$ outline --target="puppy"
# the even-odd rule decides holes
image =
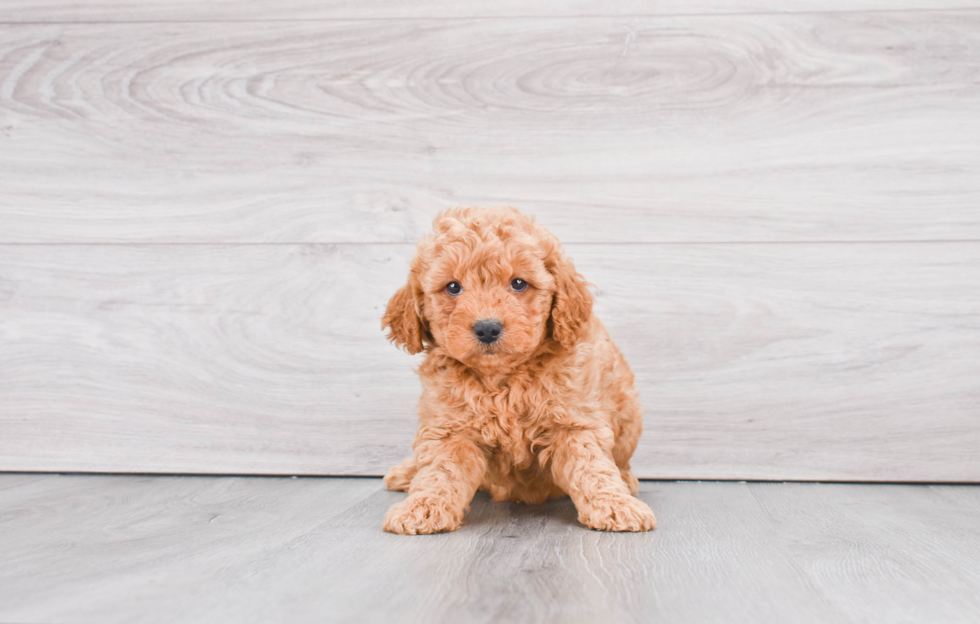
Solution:
[[[418,410],[420,421],[411,457],[389,471],[384,480],[388,489],[408,491],[408,497],[388,510],[383,529],[399,534],[428,534],[458,529],[477,489],[489,490],[493,499],[540,503],[552,497],[571,496],[581,522],[592,529],[612,531],[648,531],[657,524],[653,512],[634,496],[639,485],[628,464],[642,430],[641,411],[631,369],[592,310],[592,294],[553,234],[513,208],[470,208],[451,209],[435,218],[434,233],[419,242],[406,284],[391,298],[382,322],[390,340],[412,354],[426,352],[419,370],[423,388]]]

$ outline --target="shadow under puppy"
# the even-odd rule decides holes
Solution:
[[[489,490],[494,499],[536,503],[569,494],[583,524],[593,529],[616,531],[646,531],[657,525],[653,512],[634,496],[639,485],[628,464],[642,430],[642,416],[631,369],[592,310],[592,295],[553,235],[514,208],[455,208],[436,217],[433,233],[419,242],[406,285],[391,298],[382,322],[391,340],[413,354],[426,352],[419,371],[423,388],[418,408],[420,421],[411,456],[384,477],[388,489],[408,491],[410,496],[387,511],[383,529],[400,534],[426,534],[458,529],[477,489]]]

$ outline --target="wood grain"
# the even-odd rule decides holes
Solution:
[[[109,0],[79,2],[62,0],[4,0],[0,22],[52,22],[207,21],[361,19],[419,18],[530,17],[636,16],[689,14],[723,14],[849,11],[893,11],[980,8],[980,3],[974,0],[799,0],[789,3],[772,0],[705,1],[659,0],[655,3],[641,0],[624,0],[613,3],[590,0],[577,0],[528,3],[517,0],[500,0],[492,3],[464,2],[443,0],[409,3],[386,0],[361,0],[354,2],[339,0],[286,0],[273,4],[265,0],[211,0],[205,3],[186,0]]]
[[[976,613],[980,594],[980,542],[977,538],[977,512],[980,495],[980,487],[944,488],[940,487],[864,486],[849,487],[817,485],[805,490],[805,495],[790,497],[777,484],[755,484],[750,489],[774,529],[776,546],[799,565],[799,572],[810,579],[815,592],[846,609],[848,616],[857,621],[965,621],[969,612]]]
[[[973,622],[980,607],[980,531],[976,522],[980,488],[967,486],[920,486],[642,482],[639,496],[656,509],[662,524],[651,534],[614,534],[589,531],[578,525],[568,499],[537,506],[497,503],[478,495],[462,529],[449,535],[406,537],[382,533],[379,525],[386,508],[405,494],[384,491],[377,479],[303,479],[57,476],[5,488],[18,475],[0,475],[0,619],[12,622],[357,622],[644,621],[695,622]]]
[[[414,407],[420,389],[409,358],[385,343],[378,322],[386,301],[406,276],[410,245],[241,245],[57,246],[0,246],[0,470],[166,472],[270,474],[381,474],[408,452],[415,426]],[[569,245],[582,273],[597,285],[597,310],[635,369],[646,412],[646,430],[633,465],[642,477],[910,481],[980,481],[980,291],[980,243],[877,244],[643,245]]]
[[[434,212],[456,204],[514,204],[541,217],[566,242],[649,242],[941,240],[980,240],[980,12],[923,12],[547,19],[492,19],[160,24],[12,25],[0,27],[0,242],[410,242],[426,231]],[[102,11],[121,5],[135,11],[191,11],[189,3],[33,4],[37,11]],[[229,3],[194,3],[195,10],[229,10]]]
[[[74,2],[7,0],[0,11],[0,231],[0,470],[380,474],[408,451],[418,390],[410,362],[385,343],[377,324],[384,303],[403,278],[410,247],[438,210],[457,204],[514,204],[539,216],[572,250],[584,273],[598,285],[599,312],[632,361],[647,410],[647,430],[634,465],[650,477],[980,481],[980,290],[980,184],[980,14],[977,3],[809,0],[787,7],[769,0],[703,3],[528,3],[266,2],[113,0]]]

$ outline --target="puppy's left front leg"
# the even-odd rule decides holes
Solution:
[[[427,534],[457,530],[486,471],[487,461],[485,454],[476,444],[458,433],[432,440],[424,438],[415,445],[415,456],[418,462],[418,470],[409,487],[409,496],[402,502],[391,507],[386,515],[383,527],[386,531],[402,534]]]
[[[653,529],[657,523],[653,513],[645,503],[632,496],[610,452],[612,432],[607,430],[592,431],[569,429],[555,442],[551,461],[553,478],[558,485],[570,495],[579,514],[579,521],[592,529],[608,531],[645,531]]]

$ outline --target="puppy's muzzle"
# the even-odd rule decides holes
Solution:
[[[476,322],[473,327],[473,332],[476,337],[481,343],[488,344],[494,343],[499,339],[502,332],[503,324],[499,321],[495,319],[484,319]]]

